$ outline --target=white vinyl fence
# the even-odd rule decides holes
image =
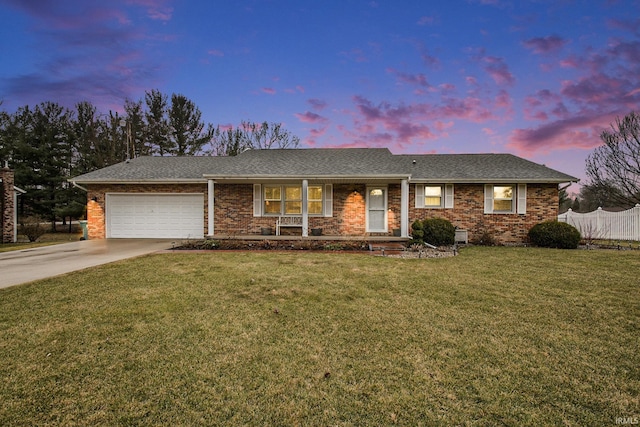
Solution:
[[[588,239],[617,240],[629,240],[640,241],[640,204],[636,204],[635,208],[620,212],[609,212],[599,208],[595,211],[583,214],[574,212],[570,209],[565,213],[558,216],[558,221],[569,223],[579,230],[583,238]]]

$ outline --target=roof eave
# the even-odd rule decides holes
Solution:
[[[524,183],[539,184],[550,183],[556,184],[569,183],[575,183],[579,182],[579,178],[568,179],[554,178],[542,179],[538,178],[534,179],[520,178],[508,178],[486,179],[457,179],[423,178],[416,178],[409,181],[412,183],[438,183],[467,184],[491,184]]]
[[[225,175],[205,174],[203,178],[219,181],[229,180],[238,181],[261,181],[294,180],[347,180],[351,179],[356,180],[369,180],[373,179],[380,180],[396,180],[409,179],[409,175],[387,174],[339,175],[254,175]]]
[[[110,184],[207,184],[207,179],[197,179],[133,179],[129,180],[123,179],[116,180],[112,179],[98,180],[84,180],[68,179],[67,181],[72,183],[85,185]]]

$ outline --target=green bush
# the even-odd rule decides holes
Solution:
[[[576,249],[581,239],[580,233],[576,228],[569,224],[563,222],[551,221],[547,221],[535,225],[528,231],[528,236],[531,243],[537,246],[544,247],[567,249]]]
[[[411,243],[417,243],[421,244],[428,243],[432,245],[439,246],[450,245],[454,244],[455,238],[455,227],[448,220],[440,218],[423,219],[423,221],[417,220],[412,224],[412,235],[413,239]]]

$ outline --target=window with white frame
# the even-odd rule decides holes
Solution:
[[[424,185],[425,201],[425,207],[442,207],[443,197],[443,186],[440,185],[436,186]]]
[[[302,186],[280,185],[263,185],[263,215],[270,215],[278,216],[287,215],[302,215]],[[324,190],[323,185],[309,185],[307,188],[307,206],[309,215],[323,215],[324,211],[323,201]]]
[[[485,188],[484,213],[511,214],[511,213],[526,214],[527,204],[527,184],[500,184],[494,185],[486,183]]]
[[[322,186],[308,186],[308,211],[309,215],[323,215],[323,195]]]
[[[281,186],[264,186],[264,213],[269,214],[280,215],[282,210],[282,191]]]
[[[435,209],[439,208],[452,209],[454,206],[454,184],[433,184],[427,183],[425,184],[416,184],[415,189],[415,208],[430,208]]]
[[[493,213],[504,212],[514,212],[514,186],[508,185],[509,186],[499,186],[493,186]]]

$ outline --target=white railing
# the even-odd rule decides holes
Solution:
[[[620,240],[627,240],[640,241],[640,204],[636,204],[635,207],[625,211],[617,212],[609,212],[599,208],[595,211],[583,214],[574,212],[570,209],[565,213],[558,216],[558,221],[568,223],[577,228],[580,232],[582,237],[587,239]]]

